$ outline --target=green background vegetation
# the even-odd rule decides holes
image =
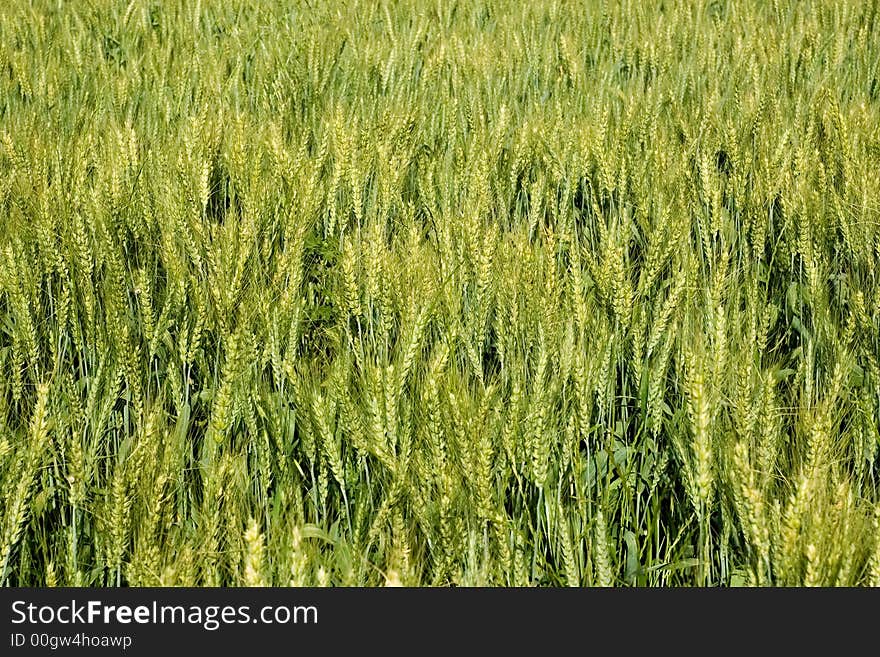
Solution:
[[[880,502],[877,483],[880,404],[880,20],[877,1],[729,2],[458,2],[7,1],[0,16],[0,585],[382,585],[843,585],[880,583]]]

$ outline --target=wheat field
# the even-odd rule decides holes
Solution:
[[[587,2],[246,0],[8,0],[0,15],[0,586],[74,586],[735,586],[880,585],[880,279],[880,19],[877,0]]]

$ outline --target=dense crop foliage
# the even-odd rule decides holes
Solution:
[[[440,2],[7,0],[0,16],[0,585],[308,584],[517,585],[880,584],[880,278],[880,20],[877,0],[791,2]]]

